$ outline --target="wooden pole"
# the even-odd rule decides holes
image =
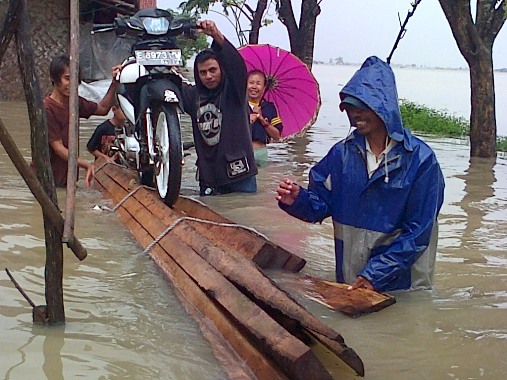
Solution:
[[[35,197],[41,206],[43,214],[53,225],[57,226],[60,236],[63,231],[64,221],[58,208],[52,201],[50,197],[46,193],[38,180],[34,172],[27,163],[15,143],[1,119],[0,120],[0,142],[16,168]],[[79,260],[84,260],[87,255],[86,249],[81,244],[79,240],[74,235],[67,243],[68,246]]]
[[[79,167],[78,169],[79,119],[78,85],[79,79],[79,0],[70,0],[70,90],[69,107],[69,149],[68,164],[67,187],[65,214],[65,221],[62,241],[67,242],[73,235],[74,230],[75,212],[76,185]]]
[[[3,57],[14,34],[18,23],[18,16],[20,8],[20,4],[19,0],[11,0],[9,3],[9,7],[6,13],[5,19],[0,34],[0,62],[3,62]]]
[[[42,208],[43,213],[53,224],[59,228],[60,234],[63,233],[64,222],[56,203],[53,202],[41,185],[34,173],[28,165],[4,125],[0,119],[0,142],[4,147],[7,153]],[[36,131],[40,136],[41,142],[47,146],[47,128],[45,124],[45,116],[41,98],[39,86],[34,71],[30,74],[21,76],[25,79],[28,78],[29,82],[25,86],[25,91],[27,99],[34,99],[34,106],[28,105],[29,116],[31,125],[33,126],[32,131]],[[16,27],[19,21],[19,15],[21,9],[19,0],[11,0],[9,6],[0,35],[0,62],[2,62],[8,46],[14,35]],[[85,249],[74,235],[66,244],[74,253],[78,259],[83,260],[88,255]],[[27,57],[28,61],[21,61],[20,69],[26,72],[25,65],[33,70],[34,66],[33,57],[29,51]],[[44,175],[45,169],[49,167],[49,152],[48,154],[48,160],[40,166],[40,171]],[[37,155],[45,149],[42,145],[40,149],[36,149]],[[32,147],[39,142],[33,141],[34,134],[32,132]],[[52,182],[53,178],[45,178],[45,181]],[[32,155],[35,161],[36,155]],[[37,163],[34,163],[37,168]]]

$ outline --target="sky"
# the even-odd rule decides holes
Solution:
[[[346,63],[362,63],[368,56],[375,55],[385,60],[390,53],[400,29],[400,17],[402,24],[411,8],[411,0],[321,0],[321,13],[317,18],[314,53],[314,60],[326,62],[341,57]],[[406,26],[407,32],[395,51],[391,60],[391,64],[414,64],[420,66],[448,68],[468,67],[458,48],[443,12],[437,0],[422,0]],[[261,28],[259,43],[266,43],[290,50],[288,35],[286,29],[278,20],[274,9],[268,9],[268,16],[274,21],[272,25]],[[495,69],[507,68],[507,21],[496,39],[493,48],[493,64]],[[222,32],[235,46],[240,45],[230,21],[222,14],[222,9],[219,5],[213,7],[214,12],[202,16],[201,19],[210,19],[215,21]],[[157,0],[157,7],[176,9],[182,0]],[[295,14],[299,14],[300,0],[293,0]]]

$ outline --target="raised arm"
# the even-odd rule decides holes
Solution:
[[[219,30],[214,22],[209,20],[202,20],[199,25],[202,27],[201,31],[213,38],[213,42],[211,48],[216,52],[220,59],[220,63],[227,76],[227,80],[231,83],[236,92],[239,99],[246,99],[246,93],[247,71],[245,62],[235,47],[231,43]]]
[[[120,71],[121,65],[117,65],[112,68],[112,81],[103,99],[99,102],[96,110],[94,115],[104,116],[108,114],[111,108],[114,103],[116,95],[116,92],[119,86],[118,75]]]

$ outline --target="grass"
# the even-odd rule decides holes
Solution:
[[[409,101],[403,100],[400,105],[401,114],[404,126],[410,130],[439,136],[455,138],[466,138],[469,134],[469,123],[466,119],[453,116],[445,112],[432,109]]]
[[[458,117],[448,114],[447,112],[435,110],[406,100],[401,100],[400,109],[404,126],[413,131],[444,137],[457,138],[469,138],[470,126],[468,120],[462,117]],[[507,137],[501,136],[497,138],[497,151],[502,152],[507,152]]]

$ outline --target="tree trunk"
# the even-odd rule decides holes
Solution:
[[[439,0],[459,49],[469,66],[470,72],[471,94],[470,137],[470,157],[496,157],[496,135],[495,96],[492,51],[495,38],[504,24],[507,17],[505,10],[506,5],[505,0],[499,1],[489,1],[477,2],[476,16],[472,18],[470,0]]]
[[[267,7],[267,0],[259,0],[255,11],[251,25],[251,30],[249,34],[249,44],[258,44],[259,36],[259,31],[261,27],[262,18]]]
[[[280,20],[285,26],[288,32],[291,49],[291,52],[299,58],[311,69],[313,61],[315,31],[317,16],[320,14],[321,10],[317,0],[302,0],[300,21],[298,26],[294,15],[291,0],[277,0],[277,6],[278,16]]]
[[[299,49],[299,55],[297,55],[309,68],[311,70],[313,62],[314,47],[315,39],[315,33],[317,17],[320,13],[321,10],[316,0],[307,0],[302,2],[302,9],[300,21]]]
[[[54,204],[58,204],[55,186],[50,164],[47,131],[47,127],[45,123],[45,115],[39,83],[35,71],[34,58],[26,0],[21,0],[22,11],[19,20],[19,26],[16,37],[19,65],[27,102],[31,129],[31,140],[32,154],[37,176],[46,192]],[[62,284],[63,272],[63,250],[61,238],[62,231],[44,214],[44,223],[46,246],[46,262],[45,271],[47,314],[50,324],[65,323],[65,318],[63,300],[63,288]]]
[[[470,127],[470,153],[471,157],[496,157],[496,146],[497,132],[495,112],[495,99],[494,80],[492,58],[492,51],[489,51],[489,55],[479,55],[476,60],[470,62],[471,104]]]

